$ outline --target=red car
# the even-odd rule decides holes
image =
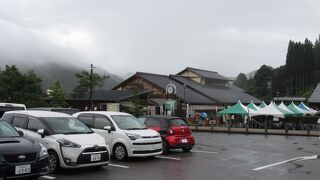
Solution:
[[[163,141],[163,152],[167,152],[171,149],[182,149],[186,152],[188,152],[192,149],[195,144],[195,141],[191,133],[191,131],[187,125],[180,117],[164,116],[157,115],[159,116],[144,116],[139,118],[140,122],[145,125],[149,128],[157,131],[161,134]]]

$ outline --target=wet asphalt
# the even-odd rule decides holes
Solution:
[[[126,162],[112,161],[112,166],[106,166],[102,168],[89,168],[73,170],[65,170],[55,174],[51,174],[46,177],[39,179],[53,179],[70,180],[75,179],[79,180],[92,179],[133,180],[194,180],[216,179],[220,180],[231,180],[282,179],[294,180],[307,179],[320,179],[320,159],[315,155],[320,154],[320,140],[316,137],[274,136],[233,134],[211,133],[194,132],[193,134],[196,140],[196,145],[191,152],[187,153],[177,150],[161,156],[152,158],[138,158],[130,159]]]

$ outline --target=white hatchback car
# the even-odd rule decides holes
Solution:
[[[129,157],[141,157],[154,156],[162,154],[162,140],[160,134],[156,131],[147,128],[138,121],[137,118],[127,113],[118,112],[98,111],[93,111],[89,112],[79,112],[72,115],[77,118],[89,127],[95,132],[101,135],[106,139],[106,143],[110,145],[111,155],[118,160],[123,160]]]
[[[67,114],[54,112],[44,111],[27,110],[25,111],[12,111],[6,112],[2,118],[14,126],[19,130],[23,131],[25,138],[42,143],[48,150],[49,156],[49,171],[54,172],[60,168],[72,168],[87,167],[108,165],[110,158],[109,148],[106,144],[104,138],[94,132],[84,124],[77,119]]]

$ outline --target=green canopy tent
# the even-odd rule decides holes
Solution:
[[[265,108],[267,105],[263,100],[259,106],[261,108]]]
[[[258,111],[256,110],[262,109],[260,107],[256,105],[251,101],[247,106],[248,107],[253,110]]]
[[[236,114],[239,115],[248,115],[248,109],[239,101],[238,103],[230,107],[219,112],[218,111],[218,115]]]

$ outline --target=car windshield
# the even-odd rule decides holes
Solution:
[[[90,129],[84,124],[75,118],[71,117],[45,117],[44,120],[48,125],[51,130],[56,134],[87,134],[92,133],[94,132]]]
[[[181,119],[171,119],[170,121],[170,125],[171,127],[182,126],[186,126],[186,123]]]
[[[120,129],[127,130],[133,130],[146,129],[146,127],[139,122],[136,117],[135,117],[131,115],[111,115],[112,118]]]
[[[10,125],[6,122],[4,121],[0,121],[0,138],[9,137],[18,137],[20,136],[18,132]]]

